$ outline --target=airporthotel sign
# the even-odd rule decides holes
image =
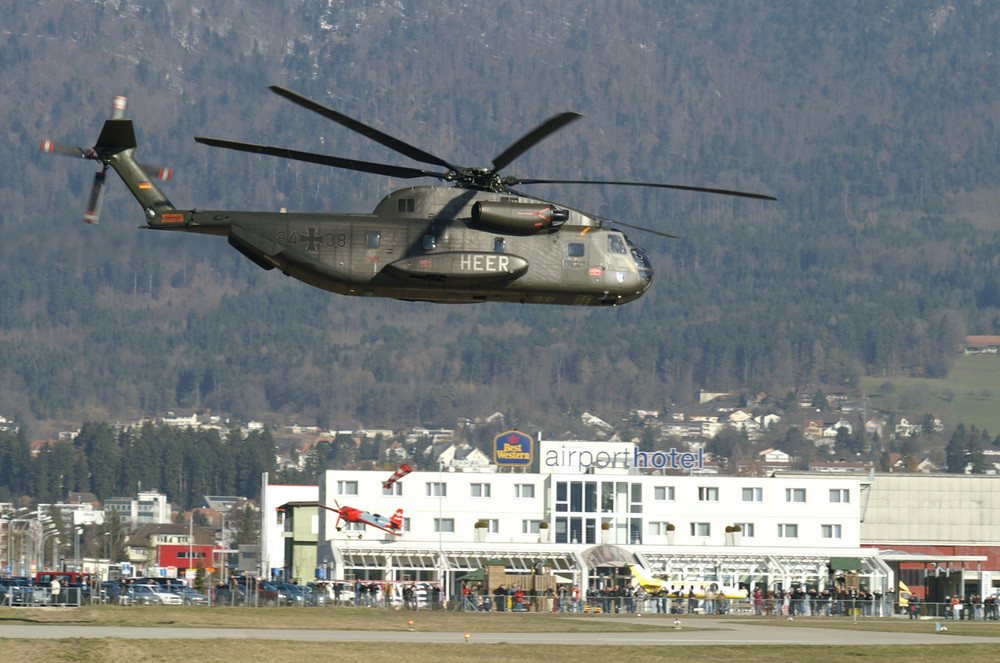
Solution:
[[[674,448],[664,451],[643,452],[634,443],[618,442],[549,442],[542,442],[539,455],[541,472],[546,473],[591,473],[595,471],[605,473],[630,473],[636,470],[702,470],[705,465],[705,456],[703,448],[696,451],[684,451]]]
[[[533,438],[517,431],[512,430],[497,435],[494,439],[494,461],[498,466],[519,467],[523,466],[527,467],[531,465],[533,456]]]

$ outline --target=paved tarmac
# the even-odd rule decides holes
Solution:
[[[927,633],[896,633],[797,626],[791,627],[710,619],[698,619],[688,628],[673,629],[671,621],[663,620],[663,631],[616,632],[614,626],[624,620],[609,620],[609,632],[535,633],[469,633],[469,643],[549,644],[566,645],[660,645],[687,646],[710,645],[823,645],[830,646],[1000,643],[999,638],[958,636],[936,631],[934,621],[925,621]],[[0,638],[29,639],[92,638],[161,639],[211,639],[220,638],[282,640],[325,642],[434,643],[464,643],[466,634],[453,632],[367,631],[285,629],[250,629],[92,626],[66,625],[0,625]],[[641,623],[655,622],[651,617]]]

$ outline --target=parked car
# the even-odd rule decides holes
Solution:
[[[307,587],[303,588],[306,592],[306,600],[308,605],[315,606],[330,606],[334,605],[334,600],[326,586],[320,584],[312,583]]]
[[[288,595],[289,599],[289,605],[300,606],[310,605],[308,588],[289,582],[277,583],[283,588]]]
[[[31,603],[33,588],[23,581],[15,578],[8,578],[4,579],[0,579],[0,605],[27,605]]]
[[[258,592],[258,599],[260,604],[270,607],[290,605],[294,605],[295,601],[287,586],[290,583],[284,583],[269,581],[265,581],[260,584]]]
[[[238,583],[232,583],[228,584],[220,584],[214,588],[214,603],[217,605],[247,605],[249,596],[250,596],[246,586]]]
[[[182,601],[181,597],[154,586],[142,584],[136,584],[128,587],[125,594],[127,595],[131,605],[181,605]]]
[[[193,589],[182,585],[173,585],[169,587],[168,591],[181,597],[183,605],[208,605],[209,599],[206,594],[200,593]]]
[[[22,577],[0,579],[0,590],[3,594],[0,598],[0,603],[6,601],[8,605],[43,605],[48,603],[49,599],[48,589],[44,587],[36,587],[33,579]]]
[[[124,591],[125,587],[118,581],[105,581],[99,584],[99,602],[123,605],[130,605],[130,599]]]

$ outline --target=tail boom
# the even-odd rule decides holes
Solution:
[[[117,173],[144,210],[147,225],[151,227],[160,227],[185,224],[186,214],[176,209],[146,171],[135,159],[136,139],[131,119],[111,119],[106,121],[94,150],[99,160],[111,166]]]

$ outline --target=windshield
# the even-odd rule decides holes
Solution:
[[[651,279],[653,273],[651,265],[644,251],[635,245],[626,237],[632,257],[636,264],[640,277],[644,280]]]

